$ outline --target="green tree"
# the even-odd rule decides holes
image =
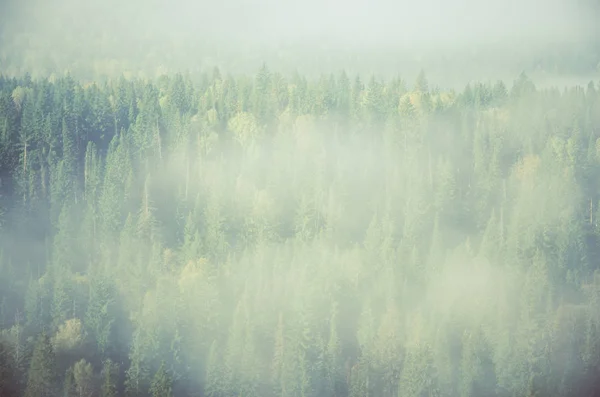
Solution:
[[[18,377],[17,369],[14,362],[8,345],[0,338],[0,395],[8,397],[16,397],[20,395],[18,387],[19,382]]]
[[[73,364],[73,377],[75,382],[77,394],[80,397],[86,397],[91,395],[95,392],[94,377],[94,373],[92,365],[85,360],[86,359],[82,359]]]
[[[24,396],[27,397],[53,397],[58,393],[59,378],[55,371],[56,371],[55,357],[49,336],[44,331],[37,339],[33,352],[28,373],[28,378]]]
[[[119,367],[117,363],[115,363],[109,359],[106,359],[103,363],[103,368],[101,374],[102,379],[101,383],[100,394],[101,397],[116,397],[118,394],[118,385]]]
[[[152,384],[150,390],[152,397],[173,397],[172,388],[172,380],[169,374],[167,373],[164,362],[162,362],[160,367],[153,377]]]
[[[63,388],[63,397],[78,397],[77,387],[74,376],[73,368],[72,366],[67,369],[64,377]]]
[[[130,353],[130,359],[131,363],[129,368],[126,372],[125,387],[125,394],[130,397],[135,397],[142,396],[147,389],[147,383],[149,376],[149,370],[145,355],[144,349],[146,348],[143,344],[143,337],[139,328],[135,331]]]
[[[114,317],[114,292],[111,283],[103,279],[91,280],[89,302],[87,308],[85,320],[85,324],[89,334],[96,343],[99,352],[101,356],[105,356],[109,350],[110,346],[114,346],[113,331],[115,318]]]

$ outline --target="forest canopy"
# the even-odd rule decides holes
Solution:
[[[503,0],[350,0],[222,0],[213,2],[189,0],[0,0],[0,397],[441,397],[600,396],[600,3],[595,0]]]
[[[103,83],[80,83],[68,74],[58,78],[0,77],[0,395],[172,396],[424,396],[593,395],[600,368],[600,291],[599,252],[600,98],[598,82],[566,89],[536,87],[525,73],[512,82],[474,83],[459,91],[436,89],[423,71],[414,82],[349,75],[344,72],[309,79],[299,74],[285,76],[264,66],[254,75],[229,75],[216,69],[193,80],[189,74],[171,74],[152,80],[120,77]]]

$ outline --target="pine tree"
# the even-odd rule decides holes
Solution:
[[[200,255],[200,250],[201,238],[200,234],[197,229],[196,223],[193,216],[191,211],[187,218],[184,229],[184,240],[181,248],[181,252],[183,263],[186,264],[191,261],[197,260]]]
[[[425,70],[421,69],[416,79],[415,86],[415,91],[421,93],[425,93],[429,92],[429,84],[424,71]]]
[[[101,355],[105,356],[109,348],[113,345],[112,340],[114,321],[114,301],[113,292],[110,283],[102,279],[97,280],[92,280],[90,288],[90,296],[85,319],[85,323],[90,336],[94,339]]]
[[[167,373],[164,362],[162,362],[160,367],[154,376],[150,390],[152,397],[173,397],[172,388],[172,380],[169,374]]]
[[[337,89],[336,96],[336,109],[339,114],[342,121],[349,115],[350,110],[351,92],[351,88],[350,81],[345,71],[342,71],[338,77],[336,85]]]
[[[117,385],[119,373],[119,368],[118,364],[114,363],[110,359],[106,359],[103,364],[103,368],[101,373],[102,379],[100,393],[100,397],[117,397],[118,393]]]
[[[12,397],[16,397],[20,395],[18,387],[18,373],[12,356],[9,348],[5,342],[0,339],[0,396]]]
[[[56,370],[55,357],[49,336],[44,331],[38,338],[35,345],[28,374],[28,378],[25,393],[25,397],[54,397],[58,390],[58,384],[59,378],[55,371]]]
[[[204,392],[209,397],[216,397],[222,395],[223,391],[222,383],[224,379],[223,370],[219,353],[218,343],[216,340],[211,344],[207,360]]]
[[[341,366],[340,362],[341,354],[341,345],[337,329],[338,325],[338,311],[337,302],[334,302],[331,315],[330,323],[329,338],[326,349],[326,366],[328,381],[328,394],[332,396],[342,396],[342,391]]]
[[[376,80],[373,75],[367,87],[364,98],[364,105],[366,112],[369,121],[380,126],[385,119],[386,115],[386,108],[384,100],[384,88],[383,84]]]
[[[134,333],[134,337],[130,353],[130,359],[131,363],[129,368],[126,372],[125,388],[125,392],[128,397],[135,397],[142,396],[147,388],[147,384],[149,372],[148,366],[146,362],[143,349],[146,347],[142,345],[142,337],[139,328]]]
[[[94,383],[94,373],[92,365],[85,360],[86,359],[81,359],[74,364],[73,369],[73,375],[75,382],[77,393],[79,397],[83,397],[91,395],[94,391],[95,386]]]
[[[69,367],[66,371],[63,384],[63,397],[78,397],[77,389],[75,380],[74,376],[73,367]]]

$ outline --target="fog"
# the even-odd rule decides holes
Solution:
[[[600,3],[592,1],[368,1],[310,0],[306,2],[230,0],[208,3],[186,1],[10,0],[0,3],[0,396],[134,397],[231,396],[259,397],[594,396],[600,389],[600,226],[600,135]]]
[[[172,71],[210,69],[215,66],[236,73],[254,73],[265,61],[272,68],[289,74],[295,70],[316,75],[345,69],[350,72],[388,76],[401,75],[413,80],[421,69],[427,70],[431,81],[439,85],[462,85],[471,80],[512,78],[523,70],[533,74],[570,75],[597,76],[600,6],[593,0],[555,0],[543,2],[534,0],[486,1],[467,0],[383,1],[270,1],[229,0],[210,2],[185,0],[165,1],[101,1],[97,0],[21,1],[4,1],[0,24],[3,32],[0,59],[8,71],[25,66],[29,72],[60,73],[66,68],[92,79],[105,75],[118,75],[124,72],[138,74],[142,69],[150,76]]]
[[[289,40],[330,40],[337,45],[381,45],[417,47],[425,46],[466,46],[483,43],[490,44],[508,40],[513,43],[526,42],[538,45],[576,42],[590,39],[597,40],[598,4],[592,1],[576,1],[556,0],[541,2],[537,0],[478,1],[472,0],[428,0],[419,2],[378,0],[374,2],[360,1],[345,2],[337,0],[294,2],[290,1],[254,1],[246,0],[214,2],[184,0],[166,1],[83,1],[63,0],[55,1],[5,1],[2,19],[8,33],[15,31],[34,31],[49,34],[54,26],[75,25],[82,29],[96,27],[98,31],[118,36],[140,37],[149,31],[161,33],[200,37],[208,35],[211,40],[233,39],[269,43],[279,43]]]

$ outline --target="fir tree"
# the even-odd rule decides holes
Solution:
[[[170,376],[166,370],[164,361],[162,362],[160,367],[153,377],[152,384],[150,390],[152,397],[173,397],[172,388],[172,380]]]
[[[44,332],[38,337],[34,348],[28,373],[28,378],[25,393],[25,397],[54,397],[58,390],[59,378],[55,371],[56,369],[55,357],[49,336]]]

